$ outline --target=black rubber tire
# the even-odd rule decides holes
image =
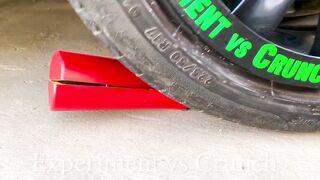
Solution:
[[[193,44],[194,46],[186,44],[184,39],[176,39],[169,22],[164,25],[160,19],[165,19],[165,17],[159,16],[159,12],[150,9],[149,4],[157,6],[154,0],[69,0],[72,6],[96,37],[102,41],[112,52],[114,56],[118,58],[131,70],[151,85],[174,99],[187,105],[191,108],[211,114],[234,122],[257,127],[282,130],[309,131],[318,130],[320,126],[320,103],[318,100],[309,105],[298,100],[292,101],[275,96],[267,90],[260,91],[259,83],[251,84],[249,89],[248,87],[246,73],[224,60],[224,57],[213,51],[202,54],[197,53],[197,48],[201,49],[206,47]],[[167,40],[172,43],[172,49],[164,51],[158,44],[148,39],[143,32],[148,29],[152,32],[152,28],[162,35]],[[181,56],[188,57],[186,61],[181,64],[174,62],[170,57],[173,51]],[[253,81],[267,83],[252,76]],[[302,99],[302,96],[296,99]],[[192,72],[188,71],[192,68]]]

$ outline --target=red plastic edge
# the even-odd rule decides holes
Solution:
[[[61,51],[57,51],[54,55],[50,67],[50,80],[57,80],[70,81],[108,85],[118,87],[145,88],[151,88],[150,86],[131,72],[124,66],[118,61],[112,58],[87,55],[68,52]]]

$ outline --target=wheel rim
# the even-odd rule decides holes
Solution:
[[[320,47],[319,41],[320,32],[317,32],[319,28],[319,9],[315,8],[312,11],[310,5],[320,6],[320,2],[313,0],[309,1],[283,0],[276,1],[254,0],[245,0],[236,2],[232,5],[226,0],[223,1],[235,15],[244,23],[253,30],[259,34],[273,42],[295,51],[316,56],[320,55],[319,47]],[[299,39],[299,41],[304,42],[300,47],[296,40],[291,40],[290,37],[293,39]],[[305,4],[310,4],[307,6],[303,5]],[[305,11],[305,13],[301,12]]]
[[[254,75],[283,84],[304,87],[320,88],[319,83],[320,78],[318,69],[320,69],[318,53],[320,48],[320,32],[318,32],[318,22],[319,12],[318,8],[308,10],[300,7],[307,3],[319,3],[315,1],[311,2],[298,0],[280,0],[275,3],[265,3],[271,1],[259,0],[247,0],[231,1],[224,0],[224,2],[207,0],[211,4],[203,8],[206,9],[211,5],[217,8],[217,11],[221,12],[222,16],[226,18],[232,22],[232,27],[222,32],[224,37],[208,38],[210,35],[209,31],[204,31],[201,28],[202,23],[195,23],[203,13],[208,11],[202,10],[197,17],[193,18],[187,13],[187,8],[195,2],[194,0],[171,0],[171,5],[173,6],[180,17],[205,43],[227,57],[228,59],[244,68]],[[282,64],[282,67],[278,68],[274,65],[274,68],[267,67],[259,69],[252,66],[252,61],[257,55],[257,54],[265,44],[275,44],[279,62],[280,54],[287,58],[287,63],[295,63],[290,67],[286,64]],[[240,37],[235,37],[236,40],[242,37],[252,43],[252,47],[246,56],[237,59],[233,53],[226,53],[226,47],[228,44],[225,37],[232,37],[233,33],[238,33]],[[296,69],[296,76],[299,72],[299,63],[304,65],[305,68],[309,68],[314,70],[309,70],[308,74],[304,74],[300,71],[300,76],[305,76],[304,78],[293,76],[289,79],[288,75],[284,77],[282,75],[285,67],[289,67],[285,70],[288,72]],[[301,20],[310,18],[304,25]],[[271,63],[275,59],[269,59]],[[293,9],[296,5],[297,9]],[[292,59],[297,61],[291,61]]]

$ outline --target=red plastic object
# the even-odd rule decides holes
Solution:
[[[49,100],[51,109],[55,111],[89,110],[112,110],[135,109],[170,109],[185,110],[187,107],[167,97],[158,91],[152,88],[147,84],[123,66],[121,63],[114,59],[73,53],[68,52],[58,51],[55,54],[51,62],[50,69],[49,94]]]

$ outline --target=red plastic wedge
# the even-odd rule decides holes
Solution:
[[[188,108],[184,105],[173,100],[151,87],[126,68],[117,60],[111,58],[92,56],[67,52],[59,51],[55,53],[50,66],[49,96],[50,108],[55,111],[91,110],[113,110],[136,109],[171,109],[184,110]]]

